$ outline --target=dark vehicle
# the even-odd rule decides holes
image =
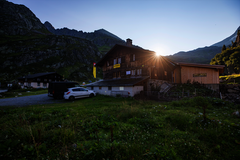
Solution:
[[[51,97],[52,97],[56,99],[62,99],[64,94],[64,92],[68,91],[68,88],[76,87],[80,87],[80,85],[78,83],[74,82],[51,82],[49,83],[48,92],[48,96]]]

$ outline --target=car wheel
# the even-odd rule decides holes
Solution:
[[[90,98],[94,96],[94,94],[92,92],[89,96]]]
[[[75,97],[71,96],[69,98],[70,102],[71,101],[75,100]]]

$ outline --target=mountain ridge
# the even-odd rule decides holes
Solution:
[[[125,41],[120,38],[112,33],[104,29],[95,30],[94,32],[84,32],[81,30],[70,29],[66,27],[58,29],[60,28],[55,29],[51,23],[47,21],[44,24],[47,29],[52,33],[56,35],[66,35],[81,38],[86,39],[91,41],[96,45],[97,45],[100,50],[100,51],[103,55],[104,53],[116,44],[125,44]],[[104,45],[106,49],[105,50],[101,50]]]
[[[237,31],[240,30],[240,25],[235,32],[230,36],[221,41],[214,44],[213,45],[195,49],[194,50],[186,51],[181,51],[172,55],[166,57],[173,61],[178,62],[192,63],[196,63],[209,64],[216,54],[221,53],[221,50],[224,44],[227,46],[231,45],[233,43],[230,41],[235,41],[235,40],[237,36]]]

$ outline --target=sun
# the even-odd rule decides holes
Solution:
[[[161,54],[159,52],[155,52],[156,54],[156,56],[160,56]]]

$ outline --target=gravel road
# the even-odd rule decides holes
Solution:
[[[31,105],[42,104],[60,103],[65,103],[66,101],[64,99],[60,100],[56,100],[51,97],[48,97],[48,94],[42,94],[40,95],[36,95],[20,97],[10,98],[0,99],[0,106],[11,106],[22,107]]]

